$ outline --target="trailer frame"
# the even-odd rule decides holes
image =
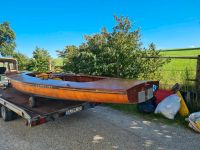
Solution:
[[[52,121],[58,118],[63,116],[67,116],[72,114],[78,112],[91,108],[95,107],[97,105],[96,103],[84,102],[74,105],[69,105],[71,106],[67,107],[46,113],[42,114],[35,111],[31,107],[27,107],[25,108],[4,98],[2,98],[2,93],[0,96],[0,107],[4,106],[5,107],[16,114],[24,119],[27,126],[31,127],[42,124],[47,122]],[[34,113],[34,117],[31,116],[31,113]],[[1,118],[1,113],[0,116]],[[6,90],[5,88],[4,90]],[[0,91],[2,92],[4,91]],[[39,105],[38,107],[40,107]],[[3,89],[0,89],[1,90]]]

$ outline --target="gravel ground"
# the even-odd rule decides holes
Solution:
[[[31,128],[24,125],[24,122],[21,118],[10,122],[5,122],[0,119],[0,150],[27,150],[31,149],[44,150],[63,150],[65,149],[70,150],[89,149],[96,150],[101,149],[105,150],[120,149],[130,150],[139,149],[137,150],[146,149],[171,149],[178,150],[176,149],[187,150],[200,149],[200,144],[199,135],[191,130],[177,125],[167,125],[153,121],[147,121],[136,116],[128,115],[116,110],[106,107],[98,106],[96,108],[74,114],[70,116],[61,118],[53,122],[49,122],[39,126]]]

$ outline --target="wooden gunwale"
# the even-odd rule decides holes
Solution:
[[[30,95],[49,98],[56,99],[68,100],[81,101],[95,102],[104,103],[112,103],[131,104],[141,102],[147,99],[147,89],[152,87],[148,87],[158,83],[154,83],[151,81],[133,80],[116,78],[112,78],[106,77],[100,80],[96,80],[91,75],[92,81],[89,76],[85,76],[86,78],[83,77],[82,79],[72,76],[68,78],[62,78],[64,75],[59,78],[63,80],[54,80],[53,78],[45,77],[30,76],[26,73],[18,73],[20,74],[7,75],[13,87],[14,88],[19,91]]]
[[[128,99],[127,93],[113,93],[97,92],[89,90],[81,91],[83,90],[74,90],[63,88],[62,89],[58,88],[50,88],[36,87],[38,86],[33,87],[32,85],[24,83],[18,81],[12,80],[12,86],[16,89],[24,93],[28,93],[32,95],[38,95],[42,97],[47,97],[51,98],[67,100],[68,99],[72,100],[85,101],[96,102],[115,103],[130,103]]]
[[[111,91],[100,89],[97,90],[93,89],[88,89],[84,88],[86,89],[81,88],[77,88],[67,87],[68,86],[64,87],[50,85],[46,84],[48,85],[40,84],[35,84],[31,83],[23,82],[16,80],[8,78],[11,80],[22,84],[26,84],[30,86],[40,87],[43,88],[58,89],[64,90],[79,91],[87,92],[102,93],[111,93],[116,94],[114,93],[119,94],[127,94],[127,91],[121,90],[114,90],[116,91],[109,90]]]

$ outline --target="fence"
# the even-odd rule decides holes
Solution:
[[[198,111],[200,108],[200,55],[196,56],[167,56],[159,57],[151,56],[146,58],[154,59],[158,58],[161,59],[169,59],[174,62],[173,63],[167,67],[164,67],[157,72],[160,72],[162,78],[160,79],[161,83],[160,84],[160,88],[167,89],[169,89],[177,82],[181,83],[181,90],[185,95],[186,99],[191,111]],[[178,60],[179,61],[174,61],[174,60]],[[183,64],[183,66],[180,65]],[[177,68],[174,67],[177,66]]]

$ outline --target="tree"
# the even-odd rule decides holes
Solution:
[[[56,50],[57,54],[58,52],[58,57],[65,58],[67,56],[68,52],[69,51],[73,51],[71,50],[79,49],[74,45],[69,45],[71,46],[67,46],[63,49],[65,50]]]
[[[28,70],[28,66],[30,62],[30,59],[25,55],[19,52],[13,54],[13,58],[17,59],[18,63],[18,68],[20,71],[27,70]]]
[[[142,68],[142,72],[140,74],[140,78],[145,79],[149,78],[152,79],[159,79],[160,77],[160,71],[157,70],[164,65],[166,63],[170,61],[169,59],[165,59],[164,61],[164,59],[154,58],[149,59],[145,57],[152,56],[157,56],[157,57],[161,56],[160,51],[158,50],[156,50],[156,48],[155,44],[151,43],[151,45],[150,43],[148,49],[144,49],[143,54],[144,52],[143,56],[144,58],[142,60],[143,67]]]
[[[41,48],[36,47],[35,51],[33,51],[33,57],[30,61],[28,68],[30,70],[31,70],[38,72],[45,72],[49,71],[49,67],[51,59],[51,57],[47,50],[45,50]]]
[[[16,45],[15,40],[15,35],[14,31],[10,28],[10,26],[8,22],[3,22],[5,23],[0,24],[0,55],[5,56],[12,56]]]
[[[90,36],[85,36],[85,43],[81,44],[79,47],[72,50],[67,49],[63,51],[62,55],[65,59],[64,70],[67,71],[71,71],[75,73],[80,73],[96,75],[109,76],[113,77],[134,78],[146,78],[146,76],[155,72],[158,68],[162,66],[164,62],[157,61],[144,58],[147,56],[159,56],[159,51],[155,50],[155,44],[150,44],[149,48],[145,49],[146,48],[141,48],[142,44],[140,40],[140,32],[139,28],[135,28],[134,31],[131,23],[127,17],[119,17],[115,16],[116,24],[111,32],[108,32],[106,28],[103,28],[100,33],[95,34]]]
[[[69,55],[67,60],[66,61],[66,65],[65,63],[64,70],[67,71],[72,71],[76,73],[91,74],[91,75],[95,74],[96,62],[96,56],[90,52],[79,52],[81,53],[77,53],[77,55],[75,55],[73,54],[71,58]]]

